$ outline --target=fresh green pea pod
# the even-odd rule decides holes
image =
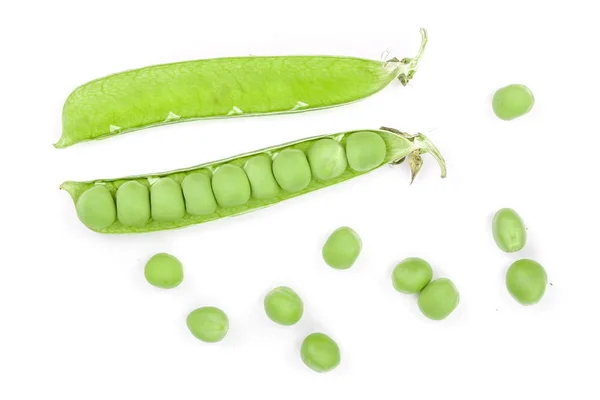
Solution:
[[[358,130],[317,136],[283,144],[226,159],[174,171],[112,179],[101,179],[83,182],[67,181],[60,186],[72,196],[80,221],[90,229],[102,233],[137,233],[179,228],[252,211],[360,176],[387,164],[398,164],[408,159],[414,180],[423,162],[420,154],[431,153],[441,167],[442,177],[446,176],[445,160],[435,146],[423,134],[411,135],[393,129],[383,127],[375,130]],[[138,191],[124,190],[118,191],[120,187],[133,181],[146,186],[151,196],[141,196]],[[248,169],[248,161],[266,157],[274,160],[271,167]],[[341,152],[337,146],[321,147],[322,139],[335,140],[345,150]],[[318,145],[319,157],[306,157],[314,145]],[[321,161],[327,159],[327,148],[330,152],[334,167]],[[151,214],[146,211],[140,217],[140,210],[148,209],[149,198]],[[121,204],[127,205],[124,209],[119,208]],[[246,177],[251,171],[251,179]]]
[[[404,86],[413,78],[427,42],[426,29],[421,29],[421,46],[415,58],[393,59],[382,61],[343,56],[287,56],[233,57],[197,60],[157,65],[120,72],[91,81],[76,88],[65,101],[62,114],[62,135],[54,147],[63,148],[80,142],[105,138],[154,126],[200,119],[292,113],[335,107],[360,100],[379,92],[397,78]]]

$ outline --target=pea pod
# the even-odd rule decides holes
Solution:
[[[62,135],[54,147],[63,148],[85,141],[100,139],[155,126],[200,119],[291,113],[328,108],[360,100],[379,92],[397,78],[404,86],[413,78],[427,42],[426,30],[422,29],[421,47],[416,57],[383,61],[353,57],[331,56],[275,56],[215,58],[156,65],[117,73],[94,80],[77,87],[65,101],[62,114]]]
[[[89,229],[102,233],[137,233],[172,229],[202,223],[259,209],[366,174],[386,164],[398,164],[408,159],[412,173],[412,182],[422,166],[421,154],[430,153],[438,162],[442,171],[442,178],[446,176],[445,160],[435,146],[422,134],[410,135],[391,128],[383,128],[372,130],[357,130],[307,138],[237,156],[184,169],[141,176],[133,176],[114,179],[101,179],[84,182],[66,181],[61,186],[73,199],[78,217]],[[149,190],[128,190],[120,189],[133,186],[130,182],[136,182]],[[323,141],[330,141],[325,147]]]

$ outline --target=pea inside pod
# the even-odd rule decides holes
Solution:
[[[88,228],[101,233],[138,233],[172,229],[207,222],[256,210],[363,175],[387,163],[397,164],[408,158],[413,180],[421,165],[413,162],[414,157],[429,153],[437,160],[442,170],[442,178],[446,175],[444,159],[434,145],[423,134],[411,135],[389,128],[342,132],[302,139],[220,160],[178,170],[112,179],[100,179],[84,182],[66,181],[60,187],[69,193],[75,203],[78,217]],[[142,186],[149,187],[150,215],[148,220],[148,201]]]

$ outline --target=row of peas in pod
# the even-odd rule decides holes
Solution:
[[[213,219],[235,213],[237,209],[250,208],[268,204],[318,187],[324,183],[337,180],[344,174],[357,174],[367,172],[381,165],[389,155],[386,140],[393,140],[392,135],[370,131],[356,131],[345,135],[323,138],[262,152],[218,165],[212,165],[155,177],[136,177],[97,184],[92,184],[81,193],[76,202],[76,209],[79,219],[90,229],[103,232],[142,231],[183,225],[189,222],[205,219]]]

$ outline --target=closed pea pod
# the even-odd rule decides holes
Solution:
[[[421,155],[428,152],[437,160],[442,170],[442,178],[446,175],[444,159],[434,145],[422,134],[411,135],[389,128],[349,131],[307,138],[196,166],[173,171],[111,179],[101,179],[84,182],[65,181],[60,187],[69,193],[76,205],[78,218],[90,229],[102,233],[138,233],[172,229],[202,223],[259,209],[361,176],[385,164],[398,164],[408,158],[413,180],[422,164]],[[341,172],[336,168],[344,163],[338,161],[333,169],[320,163],[327,155],[322,153],[316,160],[314,169],[307,155],[314,144],[325,139],[334,141],[344,148],[341,153],[338,146],[325,146],[324,152],[331,151],[331,157],[356,153],[354,145],[362,140],[352,140],[356,136],[362,137],[366,133],[377,136],[383,143],[383,159],[367,168],[353,168],[348,155],[346,169]],[[151,218],[146,224],[130,225],[115,218],[116,209],[113,198],[119,187],[129,181],[135,181],[150,187],[150,200]],[[380,160],[380,142],[372,139],[373,149],[363,143],[362,150],[368,154],[376,154]],[[322,173],[320,180],[312,173],[313,169]],[[268,166],[272,158],[272,171]],[[324,179],[328,173],[331,179]]]
[[[62,135],[54,147],[63,148],[84,141],[100,139],[155,126],[199,119],[302,112],[343,105],[368,97],[380,91],[397,78],[404,86],[413,78],[427,42],[426,30],[421,29],[422,38],[419,52],[414,58],[392,59],[382,61],[346,56],[288,56],[232,57],[197,60],[150,66],[112,74],[86,83],[73,90],[64,103],[62,115]]]

